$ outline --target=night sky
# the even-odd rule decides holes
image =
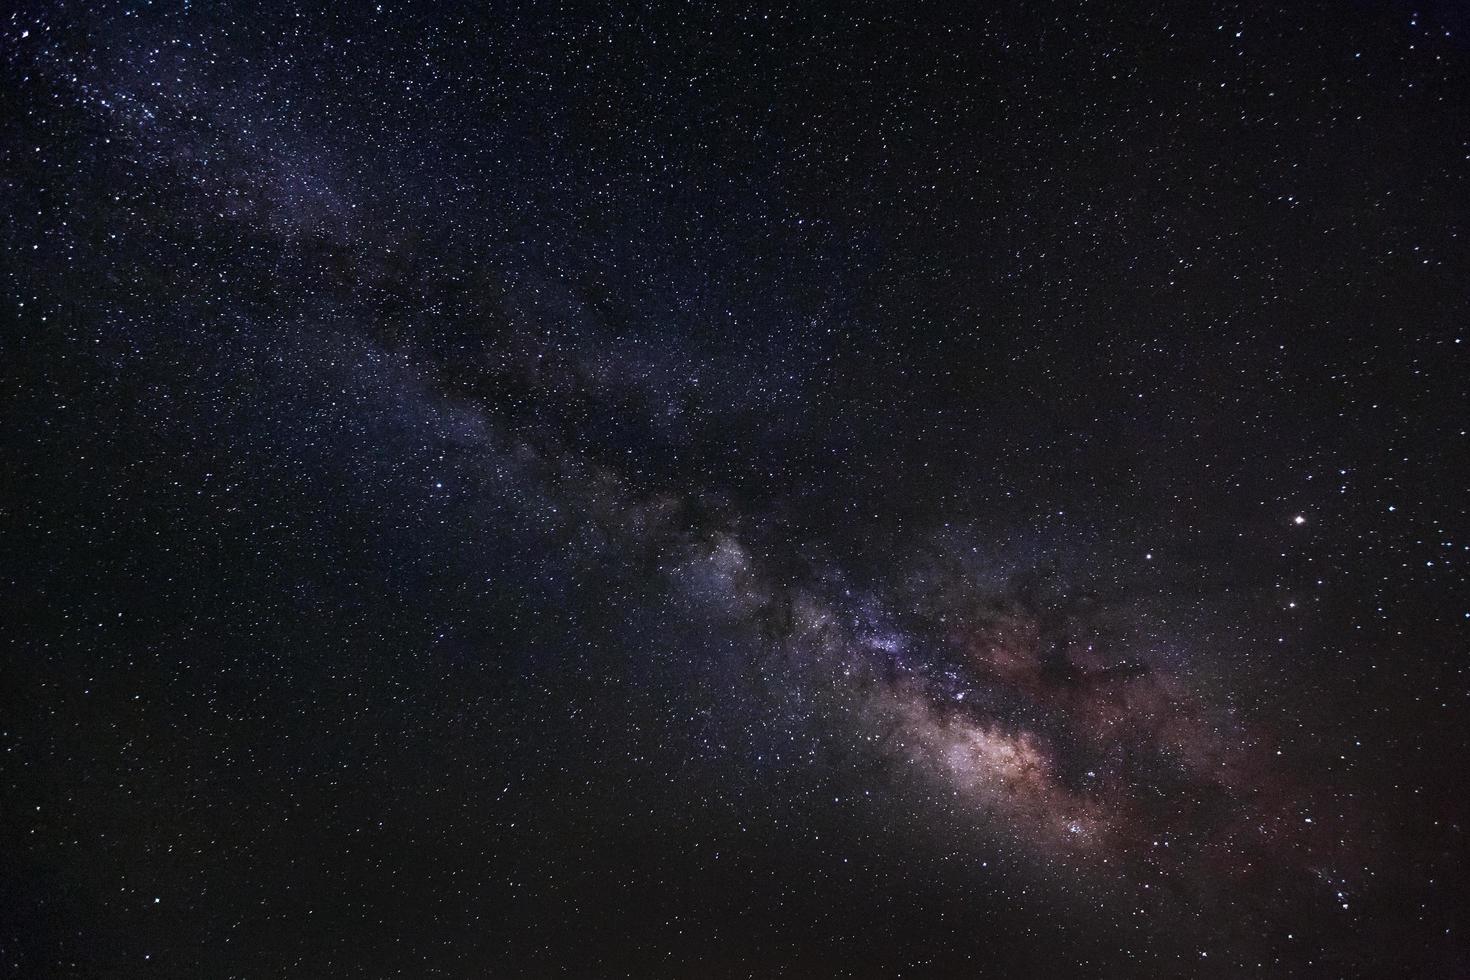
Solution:
[[[0,651],[0,971],[14,977],[1470,977],[1470,83],[1470,14],[1455,2],[734,5],[21,2],[0,16]]]

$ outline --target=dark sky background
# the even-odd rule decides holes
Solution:
[[[0,519],[0,970],[15,977],[1469,976],[1466,753],[1470,746],[1470,20],[1456,3],[820,5],[21,3],[0,18],[0,279],[4,290]]]

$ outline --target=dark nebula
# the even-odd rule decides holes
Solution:
[[[1470,21],[1456,4],[747,5],[22,3],[0,17],[4,326],[0,764],[0,972],[15,977],[1470,977],[1465,829],[1470,741]]]

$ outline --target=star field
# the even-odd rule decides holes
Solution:
[[[0,17],[0,157],[3,440],[0,969],[11,976],[1458,977],[1470,971],[1465,840],[1470,568],[1470,22],[1456,4],[943,6],[24,3]]]

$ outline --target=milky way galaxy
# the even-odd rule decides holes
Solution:
[[[1462,977],[1470,974],[1465,856],[1469,525],[1470,25],[1455,4],[1269,7],[736,5],[23,3],[0,18],[4,302],[4,709],[0,713],[0,971],[8,975],[222,977]]]

